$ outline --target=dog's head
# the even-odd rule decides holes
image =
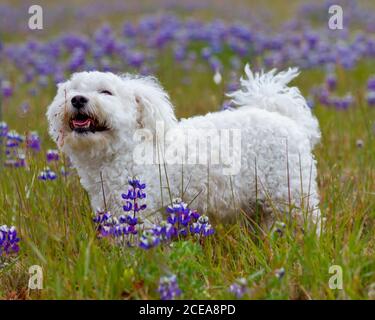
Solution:
[[[168,96],[156,80],[152,77],[119,76],[109,73],[93,71],[76,73],[72,75],[71,79],[58,85],[57,94],[48,109],[47,114],[49,125],[49,132],[60,148],[69,153],[78,153],[83,155],[89,152],[94,155],[108,150],[115,151],[123,146],[126,141],[133,138],[135,130],[144,128],[154,130],[157,122],[162,121],[166,128],[173,126],[176,121],[173,109]]]

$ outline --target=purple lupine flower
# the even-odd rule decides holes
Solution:
[[[332,103],[332,104],[335,108],[340,110],[340,109],[344,110],[349,108],[353,103],[354,100],[352,95],[350,94],[348,94],[343,97],[334,97],[331,99]]]
[[[375,76],[374,76],[370,78],[369,78],[367,83],[367,87],[369,91],[375,91]]]
[[[241,299],[246,294],[248,290],[248,286],[247,281],[245,278],[238,278],[240,279],[236,279],[236,281],[232,284],[230,285],[229,290],[230,293],[234,294],[237,299]]]
[[[95,216],[93,218],[94,223],[106,223],[111,217],[111,213],[109,212],[110,211],[106,212],[100,209],[99,208],[96,212]]]
[[[152,233],[153,232],[144,231],[139,241],[139,246],[142,248],[147,250],[156,246],[160,243],[160,238]]]
[[[137,188],[142,190],[146,188],[146,184],[145,183],[141,183],[140,180],[136,179],[129,179],[128,181],[129,185],[133,187],[133,188]]]
[[[2,95],[6,98],[8,98],[12,96],[13,94],[13,89],[9,81],[2,81],[1,86],[2,91]]]
[[[173,213],[169,214],[171,215],[168,215],[167,219],[168,223],[172,224],[172,225],[176,224],[177,220],[178,222],[177,215]]]
[[[183,46],[178,46],[174,48],[174,57],[177,61],[181,61],[185,59],[186,57],[186,48]]]
[[[327,86],[330,91],[332,91],[336,89],[337,83],[337,79],[335,75],[331,73],[327,75],[325,81]]]
[[[331,105],[332,101],[329,91],[325,88],[321,88],[321,90],[319,90],[318,95],[319,102],[323,105],[327,106]]]
[[[72,71],[76,71],[83,67],[85,65],[86,59],[85,54],[86,54],[84,49],[80,48],[75,48],[77,49],[74,49],[71,55],[69,63],[69,70]]]
[[[153,234],[157,236],[162,240],[169,240],[177,236],[177,229],[171,224],[165,221],[161,221],[159,225],[155,225],[153,229],[152,230]]]
[[[167,223],[174,227],[174,231],[170,232],[170,236],[187,236],[189,233],[196,236],[201,237],[199,236],[205,237],[213,234],[214,230],[209,223],[209,218],[205,215],[201,216],[198,212],[189,209],[186,203],[182,202],[178,197],[171,202],[173,203],[166,208],[167,218]]]
[[[25,140],[24,136],[21,135],[16,132],[17,131],[12,130],[7,133],[7,145],[6,143],[7,148],[13,148],[17,147]]]
[[[130,201],[126,201],[126,204],[123,206],[123,210],[126,212],[128,212],[132,210],[132,203]]]
[[[29,148],[35,151],[39,152],[41,148],[41,143],[40,138],[37,132],[33,131],[29,133],[26,138],[26,144],[27,148]]]
[[[30,110],[30,104],[27,101],[23,102],[20,106],[20,108],[21,112],[25,114],[26,113]]]
[[[202,49],[201,54],[201,55],[203,58],[204,59],[208,60],[212,55],[212,49],[208,47],[206,47]]]
[[[144,62],[145,60],[145,55],[141,52],[136,52],[132,51],[134,52],[130,52],[127,57],[127,61],[129,65],[136,68],[140,68]]]
[[[161,300],[172,300],[181,295],[182,292],[179,287],[177,282],[177,278],[175,274],[170,276],[165,276],[160,278],[159,282],[159,286],[157,290],[160,295]]]
[[[191,224],[190,227],[190,232],[193,234],[199,234],[201,230],[202,226],[202,225],[197,222],[195,222]]]
[[[58,150],[52,149],[48,149],[50,150],[47,150],[46,154],[46,158],[47,162],[58,161],[59,159],[59,154]]]
[[[139,225],[128,225],[127,224],[126,229],[127,234],[132,234],[134,235],[138,233],[137,226]]]
[[[217,74],[221,77],[220,73],[219,72],[223,67],[221,61],[216,57],[211,57],[208,61],[211,68],[211,69],[215,71],[215,74]],[[220,77],[220,81],[221,83],[221,79]]]
[[[142,223],[137,215],[141,211],[147,209],[145,204],[140,205],[137,201],[145,198],[146,194],[144,191],[146,184],[142,183],[137,179],[129,179],[129,188],[127,192],[122,194],[121,196],[126,202],[122,209],[127,213],[118,217],[119,218],[113,216],[108,212],[102,210],[98,210],[93,220],[97,227],[99,237],[107,237],[111,236],[115,238],[120,238],[126,240],[129,246],[134,246],[137,242],[138,237],[133,236],[138,234],[139,224]],[[138,245],[143,248],[151,247],[158,244],[157,239],[146,237],[145,233],[139,241]]]
[[[119,218],[119,222],[121,223],[125,223],[133,226],[137,224],[138,222],[138,218],[136,217],[131,216],[133,215],[128,214],[126,215],[121,215]]]
[[[115,236],[119,236],[118,223],[119,222],[117,218],[112,216],[112,215],[109,211],[105,211],[100,209],[97,209],[95,214],[93,218],[93,221],[96,225],[97,236],[101,238],[110,236],[111,235]]]
[[[202,225],[201,234],[205,237],[209,236],[213,234],[214,234],[214,230],[212,226],[211,225],[207,223],[207,224]]]
[[[197,220],[200,216],[200,214],[195,210],[191,210],[190,213],[190,217],[195,220]]]
[[[214,230],[210,223],[209,225],[209,220],[208,216],[204,215],[201,215],[197,220],[197,221],[190,225],[190,231],[192,234],[199,235],[206,237],[212,235],[214,232]]]
[[[6,158],[4,162],[4,165],[7,167],[12,167],[16,168],[25,167],[26,165],[26,158],[24,153],[17,149],[6,149],[5,155],[6,153]]]
[[[367,94],[367,102],[369,106],[375,106],[375,91],[369,91]]]
[[[13,166],[16,168],[25,167],[26,165],[26,156],[24,154],[19,152]]]
[[[8,133],[9,129],[7,123],[3,122],[0,122],[0,137],[6,137]]]
[[[56,173],[52,171],[49,167],[45,167],[44,170],[41,171],[38,176],[38,179],[43,181],[54,180],[58,177],[57,176]]]
[[[133,211],[133,218],[136,218],[136,213],[137,213],[146,209],[148,205],[144,204],[139,204],[138,201],[146,198],[146,194],[143,190],[147,187],[145,183],[141,183],[139,179],[133,178],[135,179],[129,179],[128,182],[130,187],[129,188],[127,192],[128,193],[124,193],[120,196],[125,200],[126,200],[124,207],[123,205],[123,209],[126,213],[127,212]]]
[[[187,226],[190,220],[190,209],[186,206],[188,205],[180,200],[182,199],[176,198],[178,199],[174,199],[172,205],[168,206],[166,210],[167,214],[168,214],[167,221],[173,225],[178,224],[180,224],[184,226]]]
[[[2,225],[1,227],[0,225],[0,257],[5,255],[6,256],[13,254],[17,254],[19,251],[19,245],[20,239],[17,234],[16,228],[14,226],[10,227],[6,225]]]

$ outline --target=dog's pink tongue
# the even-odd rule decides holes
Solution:
[[[90,125],[91,120],[90,119],[87,119],[83,120],[73,120],[73,123],[74,127],[86,127]]]

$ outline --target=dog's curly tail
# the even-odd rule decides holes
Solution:
[[[273,112],[277,112],[294,120],[305,129],[313,146],[320,140],[320,133],[318,121],[313,115],[304,98],[297,87],[288,87],[287,84],[300,74],[297,68],[290,68],[286,71],[276,73],[276,68],[266,73],[262,72],[253,73],[250,69],[248,63],[245,68],[247,79],[241,78],[241,89],[226,95],[232,99],[232,102],[238,106],[264,109]]]

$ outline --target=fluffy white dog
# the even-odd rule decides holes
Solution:
[[[170,204],[173,197],[179,197],[201,212],[208,212],[220,218],[232,216],[242,210],[248,214],[254,213],[254,206],[263,206],[263,213],[274,219],[278,213],[288,213],[295,217],[302,217],[304,212],[320,228],[319,198],[316,180],[316,162],[312,153],[313,146],[320,140],[319,126],[298,89],[286,85],[299,74],[295,68],[277,74],[274,69],[268,73],[252,73],[246,65],[247,79],[241,79],[241,89],[228,95],[237,107],[233,109],[177,121],[168,95],[154,77],[122,76],[94,71],[75,73],[70,80],[58,85],[58,92],[47,112],[51,135],[61,150],[69,156],[81,179],[81,183],[90,196],[93,209],[106,207],[116,214],[122,213],[123,200],[120,195],[127,190],[129,177],[137,177],[147,184],[147,195],[148,215],[142,218],[152,223],[160,218],[163,206]]]

